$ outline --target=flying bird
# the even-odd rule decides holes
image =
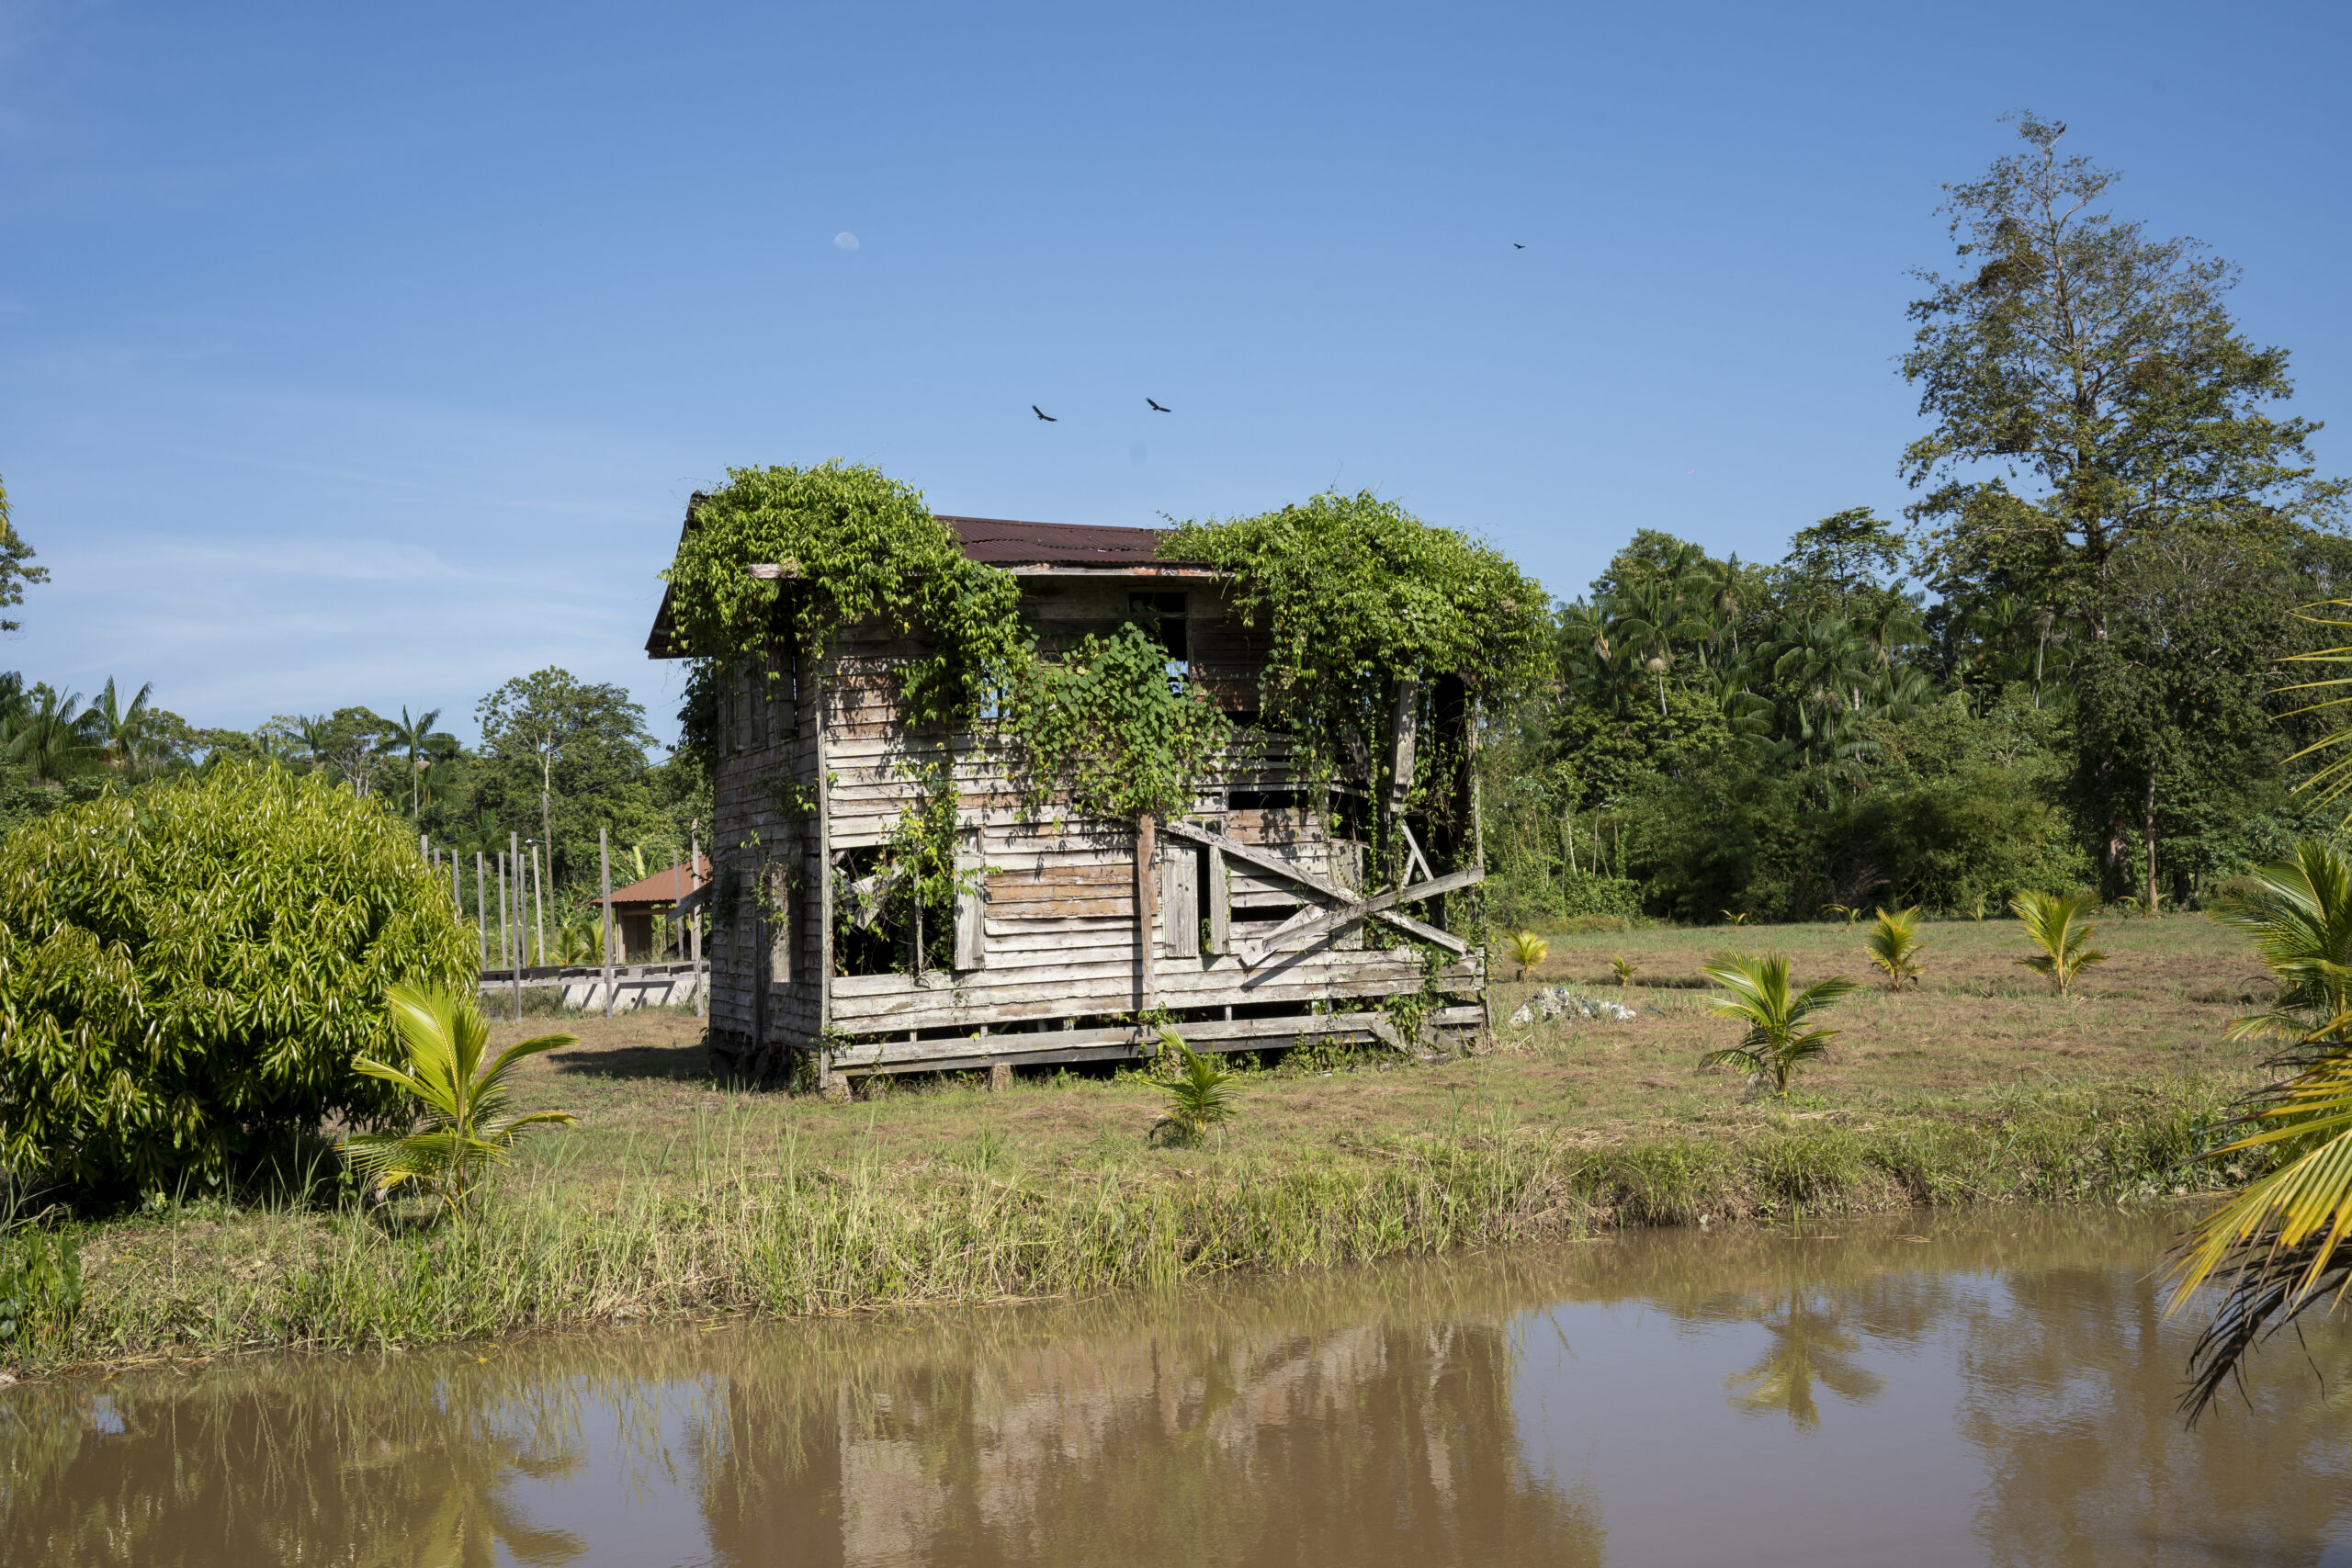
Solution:
[[[1158,404],[1156,400],[1148,396],[1147,401],[1150,408],[1157,412],[1168,412],[1172,411],[1162,405]]]
[[[1523,243],[1513,242],[1513,248],[1518,249],[1523,249],[1527,248]]]
[[[1037,419],[1050,423],[1057,421],[1057,416],[1046,415],[1033,402],[1032,409]]]

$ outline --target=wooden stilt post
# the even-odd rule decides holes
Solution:
[[[678,905],[682,903],[684,896],[684,865],[673,863],[673,919],[677,926],[676,941],[681,957],[685,945],[684,925],[684,914],[676,912]]]
[[[489,967],[489,927],[487,896],[487,873],[484,854],[476,851],[477,890],[476,919],[481,940],[481,967],[486,971]]]
[[[519,1023],[522,1016],[522,1003],[520,977],[525,940],[524,920],[525,911],[522,900],[523,886],[519,851],[519,835],[510,831],[510,863],[514,869],[512,877],[514,922],[514,940],[511,953],[513,961],[511,970],[514,1020]]]
[[[459,865],[453,847],[449,858],[453,903],[462,918],[463,911],[462,892]]]
[[[604,940],[605,1016],[609,1019],[614,1015],[614,949],[615,935],[613,925],[608,829],[601,826],[599,830]]]

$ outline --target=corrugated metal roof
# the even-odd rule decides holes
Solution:
[[[680,889],[690,892],[701,882],[708,881],[711,874],[711,863],[707,855],[690,866],[684,862],[658,871],[635,883],[614,890],[612,899],[616,906],[668,903],[679,897]]]
[[[1159,557],[1158,548],[1167,531],[1136,527],[1056,524],[1041,522],[942,515],[937,519],[955,531],[968,559],[1003,568],[1034,567],[1117,571],[1199,566]],[[683,657],[685,651],[674,646],[672,593],[666,588],[645,649],[655,659]],[[693,504],[703,499],[698,493],[690,503],[684,533],[694,528]]]
[[[1034,565],[1110,568],[1165,565],[1157,553],[1164,531],[1136,527],[1088,525],[943,515],[937,519],[956,531],[969,559],[998,566]]]

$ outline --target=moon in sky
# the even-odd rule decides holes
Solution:
[[[833,243],[842,250],[854,252],[859,249],[859,239],[854,232],[842,231],[834,236]]]

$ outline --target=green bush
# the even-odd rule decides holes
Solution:
[[[107,796],[20,827],[0,842],[0,1181],[19,1189],[53,1183],[164,1190],[189,1178],[219,1182],[264,1147],[334,1115],[364,1123],[392,1111],[398,1091],[354,1072],[353,1057],[391,1044],[383,993],[395,981],[463,988],[473,982],[477,943],[401,822],[381,806],[319,778],[231,763]]]

